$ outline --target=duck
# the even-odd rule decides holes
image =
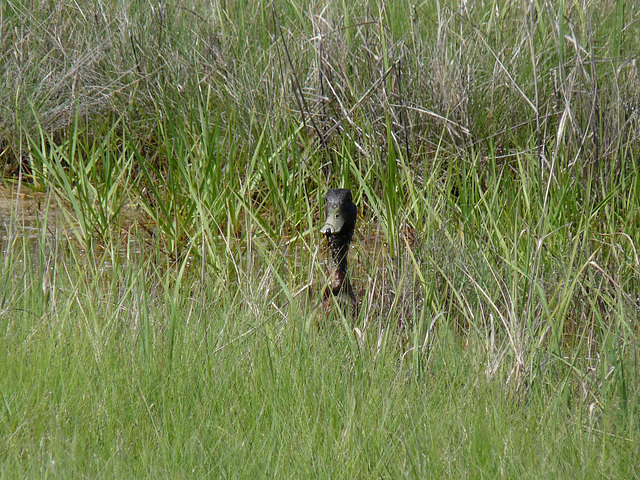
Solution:
[[[345,312],[349,311],[355,315],[357,308],[357,300],[348,275],[348,255],[355,228],[359,208],[354,204],[351,190],[342,188],[328,189],[326,197],[325,222],[320,231],[326,238],[329,248],[331,259],[331,272],[329,276],[329,283],[323,291],[322,305],[327,310],[331,310],[336,302]]]

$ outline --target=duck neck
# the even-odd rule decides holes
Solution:
[[[348,290],[350,288],[350,284],[347,278],[348,255],[350,244],[350,234],[344,235],[327,235],[327,237],[331,251],[334,271],[333,272],[331,280],[331,289],[334,294],[335,295],[339,293],[345,283]]]

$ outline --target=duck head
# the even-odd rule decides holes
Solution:
[[[327,236],[334,235],[344,235],[349,234],[349,240],[350,242],[354,229],[358,211],[356,206],[353,202],[351,190],[347,189],[329,189],[326,198],[326,207],[325,211],[326,217],[325,223],[320,231]]]

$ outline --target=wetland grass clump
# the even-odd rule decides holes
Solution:
[[[640,147],[639,5],[622,0],[605,5],[543,2],[309,3],[248,1],[231,3],[5,2],[0,5],[0,152],[6,176],[1,194],[0,355],[0,469],[7,477],[271,477],[370,478],[480,477],[633,478],[638,458],[640,389],[638,378]],[[350,251],[350,277],[361,293],[356,323],[315,328],[309,303],[300,292],[326,278],[320,225],[326,190],[348,186],[361,212]]]

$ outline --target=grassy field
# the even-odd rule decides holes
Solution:
[[[640,200],[640,5],[629,1],[327,2],[274,1],[56,2],[9,0],[0,4],[0,151],[8,208],[0,233],[0,478],[595,478],[640,477],[640,386],[638,361]],[[328,273],[326,245],[319,231],[326,190],[331,187],[349,187],[361,212],[349,263],[361,306],[355,320],[336,312],[324,317],[315,307]]]

